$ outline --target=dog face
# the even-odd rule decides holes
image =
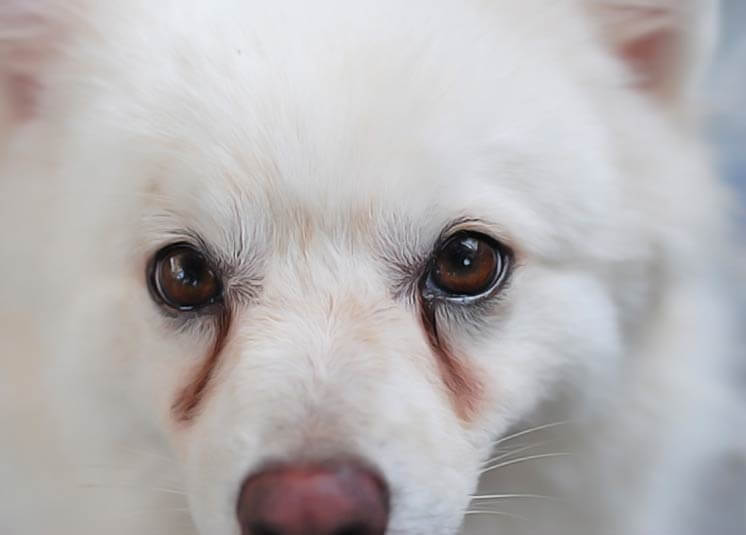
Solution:
[[[97,6],[59,17],[75,31],[36,82],[11,91],[31,101],[13,149],[17,176],[47,181],[56,201],[41,218],[56,225],[46,258],[54,258],[65,285],[47,281],[38,291],[67,311],[54,329],[55,379],[67,420],[72,406],[81,419],[66,429],[73,450],[97,457],[124,442],[162,451],[175,459],[164,470],[182,482],[197,533],[230,535],[253,530],[240,522],[244,481],[276,464],[300,466],[351,458],[382,484],[389,533],[448,534],[456,532],[493,440],[564,388],[580,406],[607,386],[650,298],[649,273],[659,242],[651,217],[657,208],[654,193],[639,202],[652,170],[632,176],[630,157],[663,165],[645,141],[627,138],[637,128],[663,143],[659,153],[670,152],[664,107],[676,101],[628,88],[625,71],[594,37],[593,18],[578,4],[503,2],[497,6],[440,3],[415,6],[281,3],[137,4]],[[149,526],[183,529],[166,515],[152,512]],[[39,151],[25,155],[24,143]]]

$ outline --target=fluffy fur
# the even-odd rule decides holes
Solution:
[[[696,89],[713,43],[712,3],[623,0],[354,1],[98,1],[11,0],[0,3],[0,214],[2,375],[0,379],[0,531],[5,534],[238,535],[234,506],[241,481],[265,461],[359,455],[380,469],[393,491],[390,535],[456,534],[468,509],[495,513],[468,516],[470,533],[684,534],[701,528],[692,520],[711,464],[729,453],[735,464],[744,422],[731,392],[727,367],[735,349],[726,196],[713,178],[699,133]],[[437,318],[440,334],[457,355],[460,377],[474,392],[452,389],[419,319],[416,277],[440,234],[456,221],[501,239],[515,251],[516,266],[507,289],[485,304],[444,309]],[[214,347],[217,328],[208,318],[167,316],[150,298],[145,267],[160,246],[195,238],[225,265],[233,312],[228,333],[197,411],[187,419],[175,414],[174,403]],[[487,472],[482,493],[556,496],[470,500],[485,465],[513,463]],[[511,439],[507,435],[542,424],[555,424]],[[496,442],[498,461],[487,463]]]

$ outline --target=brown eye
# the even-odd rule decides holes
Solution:
[[[192,310],[220,301],[222,289],[219,279],[204,256],[188,245],[175,244],[160,250],[157,254],[152,265],[151,284],[152,290],[158,299],[168,306],[180,310]]]
[[[494,240],[478,233],[463,232],[455,235],[446,241],[435,254],[429,276],[429,284],[431,288],[443,294],[447,297],[472,297],[484,294],[496,287],[501,282],[507,263],[505,254],[499,245]]]

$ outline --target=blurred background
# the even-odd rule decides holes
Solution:
[[[718,161],[723,177],[730,183],[734,185],[739,196],[740,220],[746,230],[746,188],[746,0],[722,0],[723,11],[721,44],[711,80],[711,102],[713,119],[710,126],[717,149]]]

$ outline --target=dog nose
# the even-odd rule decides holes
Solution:
[[[389,501],[386,484],[378,474],[360,463],[346,461],[313,464],[291,465],[275,465],[248,477],[242,487],[237,506],[237,514],[243,535],[384,535],[388,523]]]

